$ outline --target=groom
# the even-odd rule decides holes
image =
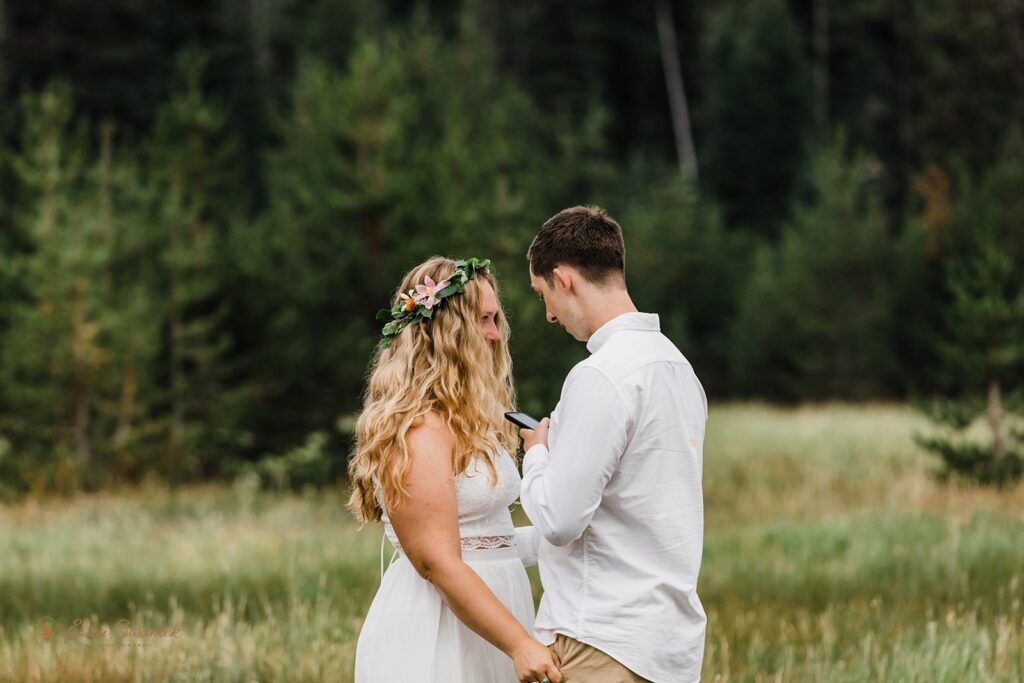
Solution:
[[[561,211],[544,224],[528,250],[531,284],[546,306],[546,318],[586,345],[591,355],[574,367],[565,380],[558,405],[536,430],[521,430],[525,450],[521,503],[542,536],[539,552],[540,575],[545,589],[536,619],[536,636],[559,657],[565,683],[617,683],[648,680],[657,683],[694,683],[700,679],[707,619],[696,592],[703,543],[702,455],[707,409],[705,393],[688,361],[660,330],[658,315],[638,312],[627,291],[624,275],[624,243],[620,226],[600,208],[578,206]]]

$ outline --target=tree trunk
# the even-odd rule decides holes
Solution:
[[[171,419],[169,445],[170,454],[173,458],[180,454],[184,430],[184,385],[183,370],[181,366],[181,348],[184,336],[183,325],[175,300],[179,297],[177,278],[173,273],[171,279],[171,287],[172,309],[170,324],[170,354],[169,363],[170,375],[169,379],[171,400]]]
[[[6,0],[0,0],[0,45],[6,45]],[[4,99],[3,94],[6,90],[6,81],[7,75],[4,71],[5,64],[0,59],[0,100]]]
[[[916,159],[914,102],[915,88],[914,52],[916,48],[916,19],[912,3],[893,3],[895,29],[894,64],[895,77],[893,84],[895,101],[898,151],[889,191],[892,201],[888,228],[891,234],[898,230],[897,216],[905,206],[908,180],[917,163]]]
[[[382,124],[375,120],[370,120],[367,111],[360,114],[367,118],[365,125],[358,128],[361,132],[355,142],[356,162],[359,179],[365,191],[375,198],[366,218],[364,233],[366,237],[368,262],[363,262],[367,272],[374,272],[381,267],[384,259],[384,210],[376,199],[384,194],[386,178]]]
[[[828,0],[814,0],[813,11],[814,77],[816,112],[819,126],[826,132],[829,128],[829,99],[830,95],[829,62],[829,19]]]
[[[249,0],[248,7],[251,41],[252,59],[259,76],[259,85],[265,84],[272,66],[271,36],[273,21],[273,9],[271,0]]]
[[[99,195],[99,217],[97,233],[98,242],[111,252],[103,258],[102,279],[102,290],[101,295],[106,301],[112,297],[113,287],[111,265],[114,240],[113,239],[114,229],[112,161],[113,145],[113,138],[115,127],[111,120],[106,120],[101,123],[100,132]]]
[[[1006,453],[1006,445],[1002,429],[1003,411],[1001,399],[1001,388],[998,380],[992,379],[989,384],[987,413],[989,422],[993,437],[993,453],[996,460],[1002,459]]]
[[[681,174],[684,180],[697,177],[697,160],[692,135],[690,119],[679,57],[679,52],[672,10],[668,0],[655,0],[656,19],[664,73],[669,101],[678,161]]]
[[[1010,60],[1012,70],[1011,77],[1018,93],[1024,92],[1024,52],[1024,37],[1022,37],[1021,23],[1018,17],[1019,10],[1018,6],[1020,0],[1001,0],[1000,7],[1002,16],[1001,20],[1007,32],[1007,46],[1014,58]],[[0,0],[0,7],[2,7],[2,0]]]
[[[897,6],[898,42],[896,53],[898,125],[899,136],[905,152],[909,155],[915,141],[915,125],[913,105],[914,87],[913,78],[914,74],[913,56],[916,40],[916,18],[912,5]]]
[[[85,281],[81,278],[76,278],[73,287],[72,316],[72,343],[73,371],[72,394],[74,454],[77,465],[84,469],[91,464],[90,420],[90,407],[92,391],[90,360],[91,355],[90,348],[94,328],[86,321]]]
[[[181,234],[188,229],[179,216],[174,216],[170,230],[170,251],[174,256],[169,271],[169,385],[171,409],[171,416],[169,440],[169,456],[173,459],[180,455],[184,437],[185,407],[184,347],[185,341],[183,310],[185,303],[184,284],[179,276],[180,265],[179,260],[185,248],[183,244],[185,237]],[[175,171],[171,181],[171,195],[175,202],[183,202],[183,182],[179,171]]]
[[[137,385],[134,366],[129,366],[126,370],[122,380],[121,397],[119,404],[117,424],[113,440],[115,448],[121,449],[128,443],[132,432],[132,422],[135,409],[135,400],[137,392]]]

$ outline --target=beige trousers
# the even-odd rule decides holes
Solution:
[[[646,679],[642,678],[602,651],[562,634],[556,634],[556,641],[548,647],[559,659],[561,663],[560,670],[563,676],[563,683],[648,683]]]

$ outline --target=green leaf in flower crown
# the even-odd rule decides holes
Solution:
[[[383,322],[386,322],[391,320],[393,316],[393,312],[392,309],[383,308],[377,311],[376,320]]]
[[[462,291],[461,285],[458,283],[451,283],[437,294],[435,298],[441,299]]]
[[[383,327],[382,334],[385,336],[389,336],[397,333],[403,328],[406,323],[402,320],[396,320],[388,323]]]
[[[424,308],[421,309],[420,315],[426,319],[431,319],[433,314],[433,308]]]
[[[379,346],[382,350],[386,349],[390,347],[392,343],[392,338],[388,337],[384,337],[379,341]]]

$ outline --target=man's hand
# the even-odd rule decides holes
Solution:
[[[533,430],[521,428],[519,433],[524,443],[524,452],[529,451],[531,447],[538,444],[543,444],[546,448],[548,445],[548,432],[550,423],[550,419],[545,416],[540,422],[537,428]]]

